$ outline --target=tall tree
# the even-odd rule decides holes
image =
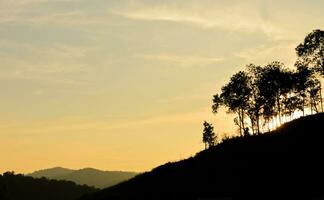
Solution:
[[[282,122],[281,118],[282,114],[282,100],[292,89],[293,84],[292,83],[292,76],[290,71],[286,69],[283,63],[276,61],[274,61],[265,66],[261,71],[257,83],[260,88],[260,94],[264,100],[264,118],[270,120],[271,115],[273,117],[278,116],[280,125]]]
[[[306,63],[309,67],[315,71],[323,77],[324,77],[324,31],[322,30],[316,29],[307,35],[302,43],[297,46],[295,50],[296,50],[297,55],[302,62]],[[321,111],[323,112],[323,104],[322,91],[321,82],[319,82],[319,90],[320,88],[319,94]]]
[[[307,93],[308,95],[307,91],[309,86],[309,83],[313,77],[313,72],[311,69],[310,70],[306,64],[300,61],[297,61],[295,64],[295,68],[296,66],[297,70],[295,74],[295,91],[298,97],[301,98],[302,108],[303,116],[305,116],[305,107],[308,106]]]
[[[284,115],[289,117],[290,120],[292,120],[294,112],[297,110],[303,111],[303,99],[298,96],[294,95],[292,95],[283,99],[282,104],[283,102],[283,113]]]
[[[320,111],[319,110],[319,105],[323,110],[321,99],[322,99],[321,92],[321,83],[319,79],[317,78],[315,70],[308,67],[307,63],[303,62],[302,60],[298,60],[295,65],[297,67],[297,71],[295,74],[296,83],[294,87],[295,87],[295,90],[303,100],[303,115],[305,112],[305,106],[306,106],[310,105],[311,113]]]
[[[311,79],[308,83],[308,89],[307,91],[309,95],[310,99],[311,112],[313,115],[313,112],[318,113],[318,106],[317,108],[318,103],[316,102],[320,102],[321,94],[320,96],[321,86],[320,81],[318,79],[314,78],[315,79]]]
[[[264,103],[264,100],[260,94],[260,88],[258,83],[258,79],[259,79],[262,72],[262,68],[263,67],[252,64],[250,64],[246,66],[248,75],[250,76],[249,86],[251,90],[251,95],[248,104],[248,116],[250,117],[252,133],[254,134],[255,132],[260,135],[260,118],[262,107]]]
[[[305,38],[303,42],[296,47],[296,52],[299,58],[303,60],[305,62],[316,71],[320,73],[320,74],[324,76],[324,31],[317,29],[308,34]]]
[[[238,116],[238,125],[240,129],[240,134],[243,135],[245,128],[245,116],[249,105],[249,101],[251,94],[251,89],[249,86],[249,82],[250,78],[246,72],[242,71],[240,71],[232,76],[228,84],[227,84],[223,87],[222,88],[222,92],[220,96],[216,96],[216,103],[220,101],[223,105],[227,107],[229,113],[236,113]],[[215,95],[214,98],[215,100]]]
[[[209,148],[210,147],[215,145],[216,140],[216,136],[215,134],[213,125],[205,121],[203,125],[204,126],[203,133],[203,141],[205,144],[205,149]]]

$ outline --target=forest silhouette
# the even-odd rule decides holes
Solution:
[[[214,95],[212,109],[216,114],[221,106],[227,107],[229,113],[234,113],[238,116],[234,118],[234,123],[238,126],[241,136],[249,134],[261,134],[261,129],[269,131],[274,129],[274,123],[277,128],[283,123],[283,117],[286,122],[292,120],[295,116],[296,111],[302,112],[302,116],[305,116],[306,110],[309,109],[311,114],[323,112],[322,89],[320,78],[324,76],[324,31],[320,30],[315,30],[307,35],[303,42],[296,47],[296,53],[298,58],[295,64],[294,68],[289,68],[279,61],[274,61],[262,67],[255,64],[248,64],[245,71],[240,71],[232,76],[227,84],[221,88],[221,93]]]
[[[75,200],[83,195],[97,191],[94,187],[90,187],[85,185],[78,185],[71,181],[57,180],[50,180],[46,178],[34,178],[25,176],[21,174],[14,174],[14,172],[7,172],[0,176],[0,200]]]

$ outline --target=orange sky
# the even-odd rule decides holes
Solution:
[[[25,173],[40,169],[58,166],[73,168],[93,167],[105,170],[145,171],[164,163],[188,157],[203,149],[201,138],[202,124],[205,119],[213,123],[218,134],[235,134],[232,117],[223,111],[216,116],[211,113],[211,99],[232,74],[251,62],[262,65],[275,60],[280,60],[290,66],[294,63],[295,57],[294,49],[310,31],[323,25],[323,2],[315,0],[311,4],[307,1],[267,1],[263,0],[231,1],[198,0],[186,1],[174,0],[170,1],[126,0],[115,1],[85,0],[18,0],[16,1],[0,1],[0,164],[0,172],[11,170]],[[293,14],[286,10],[294,10]]]

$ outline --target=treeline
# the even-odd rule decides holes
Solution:
[[[315,30],[307,35],[302,43],[297,46],[295,50],[298,57],[294,67],[288,68],[281,62],[275,61],[263,66],[252,64],[247,65],[243,71],[240,71],[232,76],[227,84],[222,87],[220,93],[213,96],[212,112],[217,113],[220,107],[226,107],[229,113],[237,114],[234,120],[240,131],[241,136],[252,134],[259,134],[265,130],[269,131],[276,126],[280,126],[285,121],[289,121],[293,119],[295,113],[299,112],[302,116],[308,113],[315,114],[313,113],[323,112],[322,92],[321,79],[324,75],[324,31],[320,30]]]
[[[74,200],[79,198],[84,195],[97,191],[95,188],[84,185],[78,185],[73,182],[69,181],[57,180],[51,180],[44,178],[37,178],[27,177],[20,174],[15,175],[13,172],[7,172],[0,176],[0,199],[3,200]]]

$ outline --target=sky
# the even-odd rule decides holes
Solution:
[[[211,112],[212,96],[220,91],[221,86],[229,79],[231,75],[250,63],[264,65],[274,60],[281,61],[291,67],[296,59],[294,49],[308,33],[315,29],[323,29],[324,4],[323,0],[230,0],[226,1],[214,0],[0,0],[0,172],[11,171],[26,173],[39,169],[59,166],[77,169],[87,167],[92,167],[105,170],[146,171],[166,162],[179,160],[193,155],[204,147],[201,140],[202,124],[205,119],[214,124],[216,133],[220,135],[235,134],[236,130],[233,124],[233,117],[223,111],[216,115]]]

